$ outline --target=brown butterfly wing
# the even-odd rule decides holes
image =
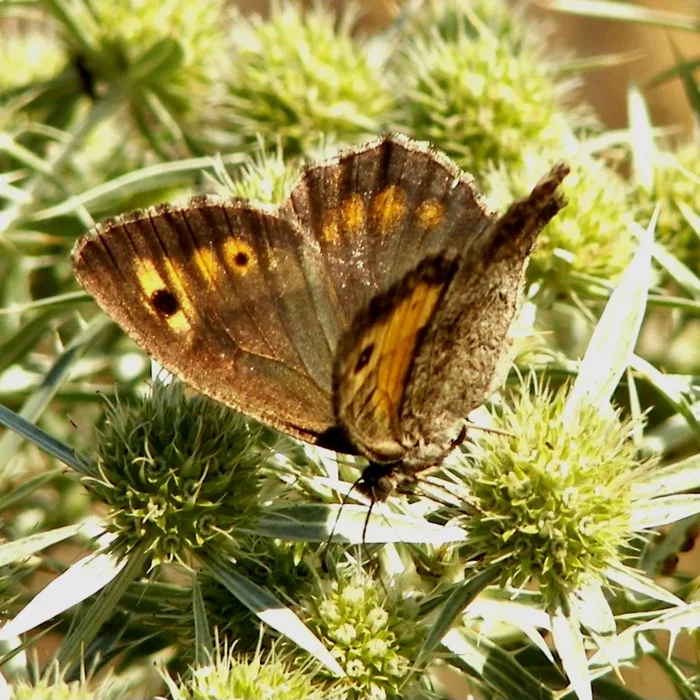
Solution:
[[[325,307],[328,294],[314,271],[319,267],[295,222],[236,200],[220,201],[198,197],[184,207],[161,206],[103,222],[76,244],[73,255],[77,277],[102,307],[142,347],[162,365],[201,392],[284,431],[313,442],[335,424],[331,396],[332,360],[339,330]]]
[[[560,164],[540,181],[529,196],[512,204],[503,216],[495,222],[469,256],[464,258],[415,358],[401,410],[401,423],[406,434],[419,434],[429,448],[417,447],[412,459],[416,465],[434,460],[434,455],[450,449],[468,413],[484,403],[504,380],[512,360],[508,332],[519,303],[527,260],[540,231],[565,204],[556,190],[570,169]],[[422,449],[426,449],[424,457],[419,456]]]
[[[367,308],[359,314],[341,342],[334,368],[334,397],[336,417],[352,443],[371,461],[379,463],[394,462],[403,458],[405,453],[401,408],[409,374],[426,332],[439,308],[457,267],[456,258],[443,255],[424,259],[420,264],[386,292],[374,298]]]
[[[322,263],[329,279],[334,283],[333,297],[338,316],[346,328],[351,323],[358,311],[408,273],[422,259],[452,247],[461,254],[466,252],[485,230],[493,219],[472,179],[457,168],[447,157],[423,144],[394,133],[356,149],[346,152],[323,164],[308,167],[293,190],[286,208],[314,238],[322,253]]]
[[[447,255],[430,258],[383,295],[379,295],[356,320],[351,329],[342,337],[334,368],[334,399],[338,421],[361,451],[374,463],[363,477],[363,489],[379,500],[387,496],[399,472],[403,477],[440,463],[461,439],[466,415],[485,401],[503,379],[509,363],[508,331],[518,305],[527,258],[541,229],[564,205],[556,190],[569,169],[557,165],[526,199],[514,203],[502,217],[470,241],[468,252],[452,262]],[[376,463],[398,463],[387,472]]]

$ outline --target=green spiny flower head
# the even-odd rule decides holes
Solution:
[[[99,682],[92,682],[82,670],[80,680],[68,682],[64,680],[60,668],[55,664],[51,664],[41,673],[38,668],[34,668],[37,677],[33,684],[23,680],[17,681],[9,686],[9,693],[2,697],[11,700],[115,700],[119,698],[128,697],[133,688],[126,684],[116,682],[112,676],[108,675]]]
[[[320,134],[337,134],[342,140],[356,141],[368,134],[375,134],[385,129],[393,106],[393,99],[386,84],[382,69],[384,58],[378,44],[363,44],[352,36],[353,18],[348,12],[338,17],[318,3],[306,11],[296,3],[273,3],[269,18],[239,19],[235,25],[233,39],[235,54],[231,60],[232,69],[227,81],[230,122],[228,128],[236,131],[243,143],[255,143],[260,134],[267,140],[270,134],[280,139],[287,155],[301,155],[317,143]]]
[[[582,273],[610,281],[618,278],[630,261],[638,243],[632,227],[633,217],[629,209],[627,186],[617,174],[600,162],[587,157],[571,157],[561,154],[553,157],[565,160],[572,169],[561,187],[567,204],[547,225],[540,234],[528,268],[528,277],[532,280],[545,280],[548,285],[561,289],[571,285],[571,274]],[[552,155],[546,156],[537,149],[524,149],[522,170],[492,170],[487,177],[486,190],[495,205],[504,208],[515,199],[526,195],[539,178],[546,173],[552,162]]]
[[[660,151],[656,155],[653,190],[650,192],[641,187],[636,189],[633,198],[640,209],[637,218],[642,227],[647,225],[657,204],[661,204],[656,230],[656,237],[675,255],[693,271],[700,271],[700,231],[697,227],[700,220],[700,137],[696,136],[693,140],[689,141],[673,152]],[[695,217],[693,224],[689,219],[694,213]]]
[[[56,77],[66,63],[67,57],[64,49],[58,42],[45,32],[37,31],[27,32],[11,31],[4,27],[0,33],[0,93],[35,82],[46,80]]]
[[[274,648],[264,653],[259,650],[253,655],[242,655],[225,642],[217,645],[213,660],[209,663],[193,669],[190,676],[176,683],[171,678],[165,678],[173,700],[209,700],[213,698],[239,700],[332,700],[328,693],[315,678],[309,665],[301,666],[292,659],[279,655]]]
[[[337,580],[320,582],[320,589],[307,599],[307,612],[305,620],[335,657],[347,675],[344,698],[400,698],[403,683],[423,640],[421,627],[417,618],[417,606],[412,600],[387,593],[378,582],[361,572],[349,574],[340,572]]]
[[[469,515],[464,519],[472,545],[485,562],[501,562],[501,582],[523,588],[532,578],[537,581],[547,601],[553,605],[560,595],[574,592],[582,582],[591,578],[603,579],[605,570],[620,559],[619,548],[630,539],[630,518],[633,502],[631,488],[634,473],[639,467],[631,437],[632,422],[621,422],[616,414],[604,418],[596,407],[585,406],[569,419],[561,418],[569,392],[565,387],[554,393],[540,389],[531,394],[525,384],[514,399],[495,420],[494,427],[507,432],[510,436],[485,433],[476,437],[472,457],[462,478],[469,492]]]
[[[407,40],[402,61],[396,67],[404,94],[404,123],[415,137],[430,140],[447,153],[463,168],[477,174],[496,164],[517,171],[521,168],[524,146],[531,143],[544,152],[558,152],[570,138],[570,120],[561,110],[559,104],[565,86],[555,83],[552,72],[538,56],[526,50],[514,55],[511,47],[485,28],[476,38],[465,29],[449,42],[435,32],[430,36]]]
[[[202,0],[194,3],[189,0],[165,0],[156,3],[145,0],[95,0],[90,5],[95,16],[89,25],[94,34],[94,42],[101,47],[101,53],[87,64],[95,63],[94,69],[99,77],[120,78],[126,65],[132,65],[161,41],[174,38],[179,44],[181,55],[168,66],[163,65],[156,76],[140,75],[146,81],[151,77],[161,96],[167,93],[169,106],[181,115],[201,110],[201,100],[216,79],[225,53],[225,43],[221,29],[224,5],[222,0]]]
[[[489,0],[431,0],[422,4],[407,23],[407,35],[421,34],[427,38],[435,31],[446,41],[452,42],[458,41],[460,36],[466,34],[476,39],[486,26],[500,41],[507,42],[516,53],[525,45],[535,48],[541,42],[544,30],[534,25],[531,19],[525,20],[522,6],[512,7],[504,2]]]
[[[277,148],[275,152],[266,151],[261,149],[259,153],[246,159],[240,169],[240,173],[236,180],[229,184],[226,194],[257,202],[274,205],[281,205],[286,201],[299,174],[299,168],[291,164],[283,158],[281,148]]]
[[[216,538],[235,535],[236,526],[254,519],[258,510],[256,498],[260,488],[259,468],[269,450],[258,440],[258,432],[239,414],[203,396],[187,397],[179,382],[166,387],[156,382],[150,395],[131,406],[117,402],[108,408],[104,427],[97,434],[97,461],[85,464],[90,473],[85,483],[92,494],[110,506],[108,529],[117,535],[116,547],[125,552],[144,541],[148,542],[154,564],[182,557],[185,550],[195,550]]]

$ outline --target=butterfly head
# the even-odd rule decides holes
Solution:
[[[395,492],[399,484],[405,481],[401,467],[401,463],[393,463],[385,464],[370,462],[363,472],[355,486],[357,490],[373,502],[384,502],[391,494]]]

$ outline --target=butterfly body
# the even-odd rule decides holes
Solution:
[[[383,500],[397,482],[439,463],[464,437],[464,418],[491,395],[509,367],[508,331],[517,307],[527,258],[541,229],[563,204],[555,191],[568,169],[556,166],[528,197],[516,203],[500,218],[487,208],[472,179],[437,151],[399,135],[388,135],[304,170],[285,205],[278,209],[255,206],[245,201],[196,198],[183,207],[160,206],[102,222],[76,244],[73,255],[77,277],[103,308],[154,358],[197,390],[296,437],[340,451],[364,455],[370,462],[360,486],[375,499]]]

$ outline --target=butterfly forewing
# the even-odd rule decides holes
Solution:
[[[307,168],[291,194],[287,209],[299,219],[302,229],[311,233],[323,253],[322,260],[329,280],[333,281],[338,311],[347,327],[360,309],[413,269],[420,260],[452,246],[463,254],[487,227],[492,218],[471,178],[457,169],[449,160],[426,145],[394,134],[340,155],[327,163]]]
[[[309,281],[299,261],[299,233],[293,222],[235,201],[221,202],[199,199],[184,207],[160,207],[104,222],[78,242],[74,254],[75,272],[83,285],[136,342],[164,366],[198,390],[283,430],[312,441],[334,424],[331,397],[331,345],[315,311]],[[299,333],[299,324],[307,324],[303,333]]]

